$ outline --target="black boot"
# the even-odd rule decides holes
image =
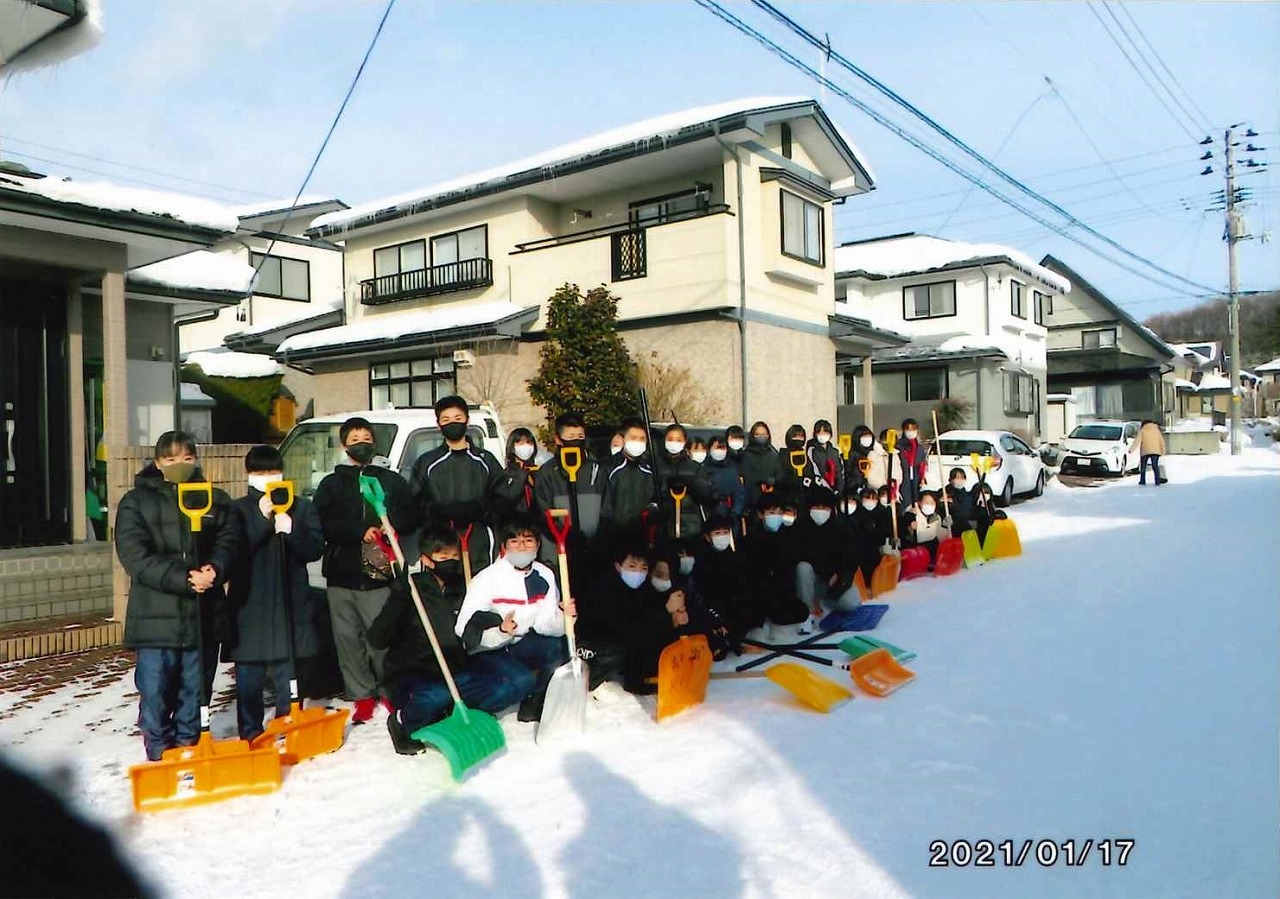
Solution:
[[[535,722],[539,721],[542,713],[545,696],[545,691],[531,695],[521,702],[518,710],[517,721],[522,722]]]
[[[424,743],[414,739],[407,733],[399,719],[399,712],[387,716],[387,726],[395,751],[402,755],[413,755],[423,752],[426,748]]]

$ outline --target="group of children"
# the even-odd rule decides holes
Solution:
[[[929,451],[914,420],[905,420],[893,452],[865,426],[856,429],[847,459],[839,452],[829,421],[788,428],[783,448],[775,449],[767,424],[730,428],[707,441],[691,440],[679,424],[665,428],[661,447],[649,447],[650,430],[640,419],[623,422],[605,459],[591,456],[582,415],[562,414],[554,423],[555,452],[547,455],[527,428],[511,432],[503,462],[469,440],[469,406],[458,396],[435,404],[443,443],[417,460],[408,481],[376,462],[375,435],[369,421],[352,417],[339,428],[343,459],[319,485],[312,503],[299,496],[288,513],[275,513],[264,490],[284,473],[277,450],[256,446],[246,457],[247,496],[234,502],[220,492],[195,541],[177,509],[174,484],[199,478],[194,441],[180,431],[166,434],[120,507],[116,538],[120,559],[133,579],[125,641],[138,651],[139,720],[149,758],[198,738],[198,691],[208,694],[217,653],[236,664],[239,735],[249,740],[263,731],[263,686],[269,674],[275,686],[277,716],[289,711],[286,623],[292,620],[297,658],[317,651],[305,565],[322,557],[336,653],[355,724],[370,720],[380,702],[388,709],[387,727],[398,753],[421,751],[412,733],[450,714],[452,700],[408,589],[412,577],[466,705],[495,713],[517,704],[519,721],[537,721],[552,672],[568,659],[564,616],[575,616],[578,652],[589,661],[591,690],[610,680],[635,693],[652,692],[662,649],[681,635],[704,634],[717,658],[762,644],[793,642],[828,608],[849,609],[860,603],[857,574],[868,584],[880,558],[901,543],[936,549],[939,539],[976,528],[981,538],[998,513],[988,485],[970,486],[964,469],[954,468],[942,492],[924,488]],[[399,570],[375,512],[361,495],[360,476],[375,477],[383,487],[390,524],[402,538],[416,533],[419,554],[409,573]],[[570,585],[559,584],[551,566],[557,545],[544,513],[570,509]],[[198,666],[195,611],[206,614],[204,669]]]

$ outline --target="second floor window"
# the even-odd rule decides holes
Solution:
[[[306,302],[310,300],[309,263],[305,261],[255,253],[250,254],[250,264],[257,270],[252,293],[261,296],[272,297]]]
[[[1086,349],[1111,348],[1116,346],[1116,329],[1099,329],[1082,332],[1082,347]]]
[[[446,234],[431,238],[431,265],[435,267],[475,259],[487,257],[487,229],[484,225]]]
[[[1043,324],[1045,315],[1052,315],[1052,295],[1036,291],[1033,294],[1034,310],[1034,320],[1036,324]]]
[[[711,184],[698,183],[694,188],[667,195],[640,200],[629,204],[629,218],[632,223],[638,225],[651,225],[704,214],[709,208],[710,202]]]
[[[908,320],[952,316],[956,314],[956,281],[934,283],[904,287],[904,319]]]
[[[1026,301],[1025,294],[1026,292],[1025,285],[1019,282],[1011,280],[1011,312],[1013,316],[1023,319],[1027,319]]]
[[[823,248],[823,207],[786,191],[781,191],[782,252],[786,255],[819,265],[824,265]]]
[[[422,271],[427,267],[425,241],[418,240],[398,245],[376,249],[374,255],[375,277],[382,278],[389,276]]]

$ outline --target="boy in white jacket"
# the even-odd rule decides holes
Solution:
[[[498,538],[502,547],[502,556],[472,580],[457,618],[456,631],[470,653],[493,652],[507,653],[535,674],[534,690],[521,704],[518,715],[519,721],[537,721],[540,717],[547,684],[556,668],[568,660],[563,616],[576,614],[572,598],[562,605],[554,576],[549,568],[536,560],[540,539],[533,519],[528,513],[517,513],[498,529]]]

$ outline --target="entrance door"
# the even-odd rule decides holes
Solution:
[[[66,348],[66,285],[37,281],[0,279],[0,548],[64,543],[70,541],[69,440],[69,415]]]

